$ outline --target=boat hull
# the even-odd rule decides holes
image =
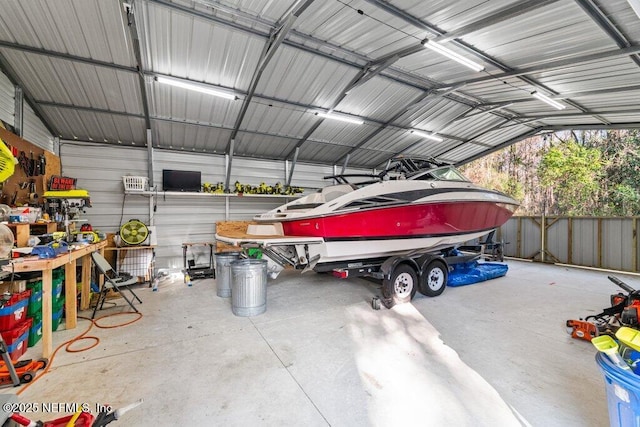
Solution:
[[[505,223],[512,215],[512,207],[504,204],[485,201],[458,201],[454,202],[422,203],[333,214],[317,217],[281,220],[284,234],[290,236],[305,236],[322,237],[326,242],[341,241],[359,241],[380,240],[386,245],[392,240],[397,240],[399,245],[410,240],[446,239],[451,242],[463,242],[469,239],[467,235],[479,233],[483,234]]]
[[[321,244],[308,246],[310,259],[317,258],[317,264],[333,263],[343,261],[363,260],[375,258],[381,258],[404,254],[417,250],[439,251],[439,250],[456,246],[466,241],[476,239],[486,234],[491,230],[482,230],[463,234],[432,236],[428,237],[369,239],[347,240],[326,240]]]

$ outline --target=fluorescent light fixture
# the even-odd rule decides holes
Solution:
[[[465,66],[477,72],[481,71],[485,69],[485,67],[473,61],[468,59],[449,49],[436,42],[429,40],[425,40],[423,43],[424,47],[428,48],[438,53],[456,61]]]
[[[231,93],[226,92],[210,88],[204,85],[186,82],[182,80],[161,76],[156,76],[154,79],[160,83],[198,92],[215,96],[220,97],[227,99],[234,100],[238,99],[236,95]]]
[[[425,133],[420,131],[412,130],[409,132],[417,136],[428,139],[438,142],[442,142],[443,140],[442,138],[432,133],[430,134]]]
[[[538,99],[559,110],[562,110],[566,108],[566,106],[558,102],[539,92],[535,91],[531,93],[531,95]]]
[[[329,113],[317,112],[316,115],[325,118],[344,122],[361,125],[364,124],[364,120],[345,116],[343,115],[336,115],[332,113]]]
[[[629,4],[635,12],[638,17],[640,18],[640,0],[627,0]]]

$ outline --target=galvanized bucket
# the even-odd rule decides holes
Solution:
[[[231,297],[231,272],[230,270],[232,262],[237,260],[240,258],[241,252],[233,251],[235,252],[219,252],[215,254],[216,268],[216,278],[217,296],[225,298]]]
[[[238,316],[255,316],[264,313],[266,309],[267,275],[267,261],[262,259],[242,259],[231,262],[232,288],[232,313]]]

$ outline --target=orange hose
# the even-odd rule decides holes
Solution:
[[[101,329],[108,329],[126,326],[139,320],[143,317],[142,313],[130,311],[132,312],[125,312],[115,313],[103,316],[96,319],[92,319],[80,316],[77,318],[87,320],[90,322],[89,327],[83,332],[77,336],[59,345],[54,351],[46,367],[40,375],[39,375],[30,382],[24,385],[21,389],[16,392],[18,396],[48,372],[53,363],[55,357],[59,350],[64,347],[67,352],[74,353],[86,351],[97,346],[100,341],[99,337],[86,335],[94,326]],[[138,316],[130,321],[120,324],[108,326],[102,326],[98,324],[99,320],[109,317],[120,315],[129,315],[130,313]],[[78,349],[71,349],[71,345],[85,339],[90,339],[96,341],[91,345]]]

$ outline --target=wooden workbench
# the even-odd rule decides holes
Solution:
[[[2,269],[6,271],[17,273],[38,271],[42,271],[42,284],[43,288],[42,305],[42,351],[43,357],[49,358],[53,353],[52,338],[52,270],[61,266],[65,266],[65,323],[66,329],[74,329],[77,325],[77,297],[76,266],[78,258],[82,260],[82,283],[80,308],[84,310],[89,308],[90,300],[91,265],[91,253],[97,251],[102,252],[107,243],[106,240],[88,245],[50,259],[20,258],[14,260]]]

